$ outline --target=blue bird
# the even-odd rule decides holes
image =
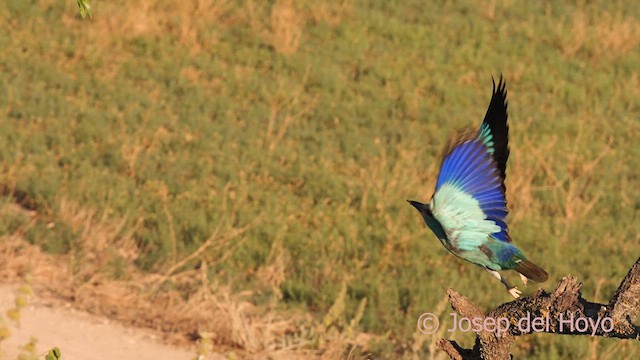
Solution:
[[[428,204],[408,200],[421,214],[424,220],[446,249],[456,256],[482,267],[505,285],[510,294],[517,299],[522,292],[507,282],[498,271],[511,269],[517,271],[525,286],[528,279],[538,282],[545,282],[549,276],[544,270],[527,259],[523,252],[514,245],[509,234],[506,217],[508,213],[504,184],[507,159],[509,155],[507,114],[506,85],[501,75],[497,88],[493,80],[493,92],[487,112],[479,131],[467,130],[459,133],[445,149],[435,191]]]

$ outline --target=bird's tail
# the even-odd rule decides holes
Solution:
[[[531,280],[539,283],[544,282],[548,279],[548,275],[546,271],[530,261],[525,259],[523,259],[517,263],[514,269],[518,272]]]

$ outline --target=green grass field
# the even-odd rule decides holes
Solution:
[[[0,3],[0,177],[4,206],[15,204],[39,214],[32,220],[17,212],[4,211],[0,221],[1,234],[21,232],[28,241],[51,253],[83,258],[82,234],[72,215],[84,209],[121,224],[112,230],[135,240],[135,258],[105,246],[105,270],[113,279],[125,279],[130,259],[140,270],[163,273],[200,248],[193,258],[171,271],[177,273],[205,264],[209,281],[231,286],[234,292],[250,291],[249,302],[280,312],[308,312],[316,322],[344,333],[353,317],[358,320],[350,330],[375,335],[363,353],[375,358],[442,357],[433,345],[436,338],[416,332],[416,321],[423,312],[438,312],[446,325],[451,311],[444,292],[451,286],[487,310],[510,299],[503,287],[485,272],[448,254],[405,199],[428,200],[434,188],[441,150],[455,130],[465,126],[479,127],[491,94],[491,75],[507,77],[512,151],[507,170],[511,236],[530,258],[548,270],[551,280],[541,286],[549,291],[567,273],[583,281],[583,294],[589,300],[606,302],[640,253],[640,81],[640,8],[630,1],[556,2],[496,1],[425,2],[421,1],[246,1],[206,0],[179,2],[165,0],[93,1],[93,20],[80,19],[75,1],[7,1]],[[638,358],[640,347],[630,342],[582,337],[535,335],[519,338],[512,352],[516,358],[575,359]],[[438,333],[471,347],[473,334]],[[306,347],[322,348],[320,341]]]

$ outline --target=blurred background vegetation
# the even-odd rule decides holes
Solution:
[[[480,124],[491,94],[491,77],[503,73],[507,80],[511,134],[511,157],[506,170],[511,232],[514,241],[551,275],[543,287],[550,291],[562,276],[573,273],[582,283],[585,298],[606,302],[640,253],[640,145],[640,8],[629,1],[532,2],[524,1],[287,1],[169,0],[93,1],[93,20],[81,20],[76,2],[7,0],[0,3],[0,185],[3,205],[0,232],[20,234],[49,253],[65,255],[76,272],[87,254],[77,217],[115,220],[117,226],[104,226],[108,239],[131,239],[125,247],[104,243],[98,249],[106,272],[114,279],[127,279],[129,262],[145,272],[171,274],[202,268],[211,283],[227,285],[274,312],[301,311],[320,327],[370,335],[365,346],[347,345],[337,354],[378,358],[442,357],[433,344],[438,335],[471,345],[474,334],[440,332],[432,336],[417,333],[416,322],[422,312],[438,312],[444,325],[451,325],[445,291],[451,286],[487,309],[510,299],[500,284],[481,270],[448,254],[405,199],[428,200],[433,190],[441,150],[454,130]],[[580,337],[537,335],[517,339],[515,358],[637,358],[640,350],[628,342]],[[304,348],[321,349],[322,340],[304,344]]]

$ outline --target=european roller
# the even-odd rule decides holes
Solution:
[[[497,271],[511,269],[519,273],[523,283],[527,285],[527,279],[537,282],[545,282],[549,276],[544,270],[527,259],[523,252],[514,245],[508,231],[507,218],[508,211],[504,185],[506,164],[509,155],[507,114],[506,85],[501,76],[497,86],[493,80],[493,92],[487,112],[479,130],[467,130],[459,133],[445,149],[442,163],[434,192],[429,203],[425,204],[417,201],[409,201],[420,213],[429,227],[448,251],[461,258],[482,267],[505,285],[511,295],[517,299],[522,292],[512,285]]]

